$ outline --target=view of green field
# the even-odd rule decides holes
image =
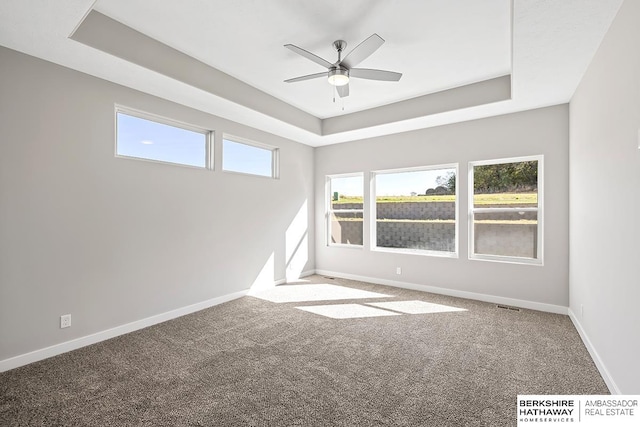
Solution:
[[[475,205],[493,205],[524,204],[537,204],[537,193],[497,193],[495,194],[480,194],[474,195],[474,201]],[[455,195],[417,195],[415,196],[381,196],[376,198],[376,202],[381,203],[408,202],[455,202]],[[334,204],[353,203],[363,203],[363,197],[340,196],[338,201],[333,201]]]

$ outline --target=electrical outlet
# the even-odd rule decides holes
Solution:
[[[397,275],[401,275],[402,273],[401,267],[397,267],[396,269],[396,273]]]
[[[71,314],[68,314],[60,316],[60,328],[67,328],[71,326]]]

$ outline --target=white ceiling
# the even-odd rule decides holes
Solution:
[[[430,0],[395,2],[386,0],[260,1],[225,1],[193,0],[186,2],[163,1],[159,8],[156,1],[142,0],[99,0],[94,9],[282,100],[320,118],[326,118],[342,114],[342,102],[333,103],[332,87],[323,79],[287,84],[284,79],[325,71],[322,67],[284,48],[285,43],[295,44],[333,63],[338,57],[331,43],[339,38],[348,41],[347,52],[375,32],[387,42],[377,51],[358,67],[386,69],[405,73],[400,82],[377,82],[353,78],[350,85],[351,95],[344,100],[344,112],[353,112],[507,74],[511,71],[510,0]]]
[[[61,2],[38,0],[3,0],[0,4],[0,45],[183,104],[311,145],[316,146],[490,116],[568,102],[623,0],[513,0],[417,0],[392,1],[386,0],[269,0],[191,0],[178,2],[167,0],[68,0]],[[192,57],[253,87],[256,97],[268,95],[308,114],[311,119],[319,121],[317,132],[271,113],[268,108],[255,108],[229,95],[209,92],[180,80],[74,41],[69,37],[92,9]],[[347,126],[347,130],[327,135],[322,134],[322,123],[339,117],[343,122],[357,116],[356,112],[386,105],[399,111],[414,97],[511,74],[512,91],[510,100],[417,117],[396,115],[393,122],[375,125]],[[347,52],[373,33],[379,34],[387,43],[358,66],[403,72],[401,82],[380,82],[351,79],[351,96],[333,103],[332,87],[323,79],[287,84],[284,79],[324,71],[320,66],[284,48],[284,44],[293,43],[334,63],[337,55],[330,44],[338,38],[348,42]]]

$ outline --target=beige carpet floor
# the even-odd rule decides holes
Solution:
[[[516,398],[518,394],[608,394],[607,388],[568,317],[528,310],[514,311],[486,303],[347,280],[314,276],[298,283],[280,286],[257,296],[248,296],[196,313],[0,374],[0,426],[512,426],[516,424]]]

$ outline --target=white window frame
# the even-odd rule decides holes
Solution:
[[[544,219],[543,221],[544,211],[543,205],[544,197],[544,155],[535,155],[533,156],[527,156],[469,162],[468,171],[468,200],[469,212],[468,217],[469,221],[468,225],[469,231],[469,260],[475,260],[535,265],[544,266],[544,244],[543,240],[544,232]],[[474,208],[474,167],[479,166],[526,162],[530,161],[538,161],[538,171],[537,194],[538,206],[534,208]],[[475,254],[475,240],[474,213],[490,213],[492,212],[537,212],[537,258],[522,257],[501,255]]]
[[[325,233],[327,246],[332,247],[353,248],[364,249],[364,243],[365,234],[364,217],[365,196],[364,185],[364,172],[357,172],[353,173],[327,175],[325,181],[325,198],[326,202],[325,209]],[[332,214],[337,213],[358,213],[359,211],[363,216],[363,244],[359,245],[355,244],[351,244],[335,243],[331,241],[331,222]],[[348,178],[350,177],[361,177],[363,185],[362,191],[363,199],[363,205],[362,209],[333,209],[332,200],[333,195],[331,191],[331,179],[342,178]]]
[[[115,142],[114,147],[114,154],[116,158],[131,159],[149,162],[172,165],[191,168],[213,170],[214,166],[213,151],[214,131],[151,113],[120,105],[116,104],[114,111],[114,138]],[[191,165],[177,162],[173,162],[118,154],[118,122],[117,117],[118,113],[145,120],[181,129],[203,134],[205,137],[205,167]]]
[[[222,155],[221,156],[222,161],[220,166],[222,171],[226,173],[238,174],[264,178],[271,179],[279,179],[280,175],[279,169],[280,163],[279,159],[280,151],[279,147],[273,146],[230,134],[224,133],[222,137],[221,148]],[[224,169],[224,141],[226,140],[235,143],[266,150],[271,152],[271,176],[256,174],[248,172],[237,171]]]
[[[451,163],[449,164],[443,164],[424,166],[404,168],[373,171],[370,174],[370,201],[369,205],[370,213],[370,250],[378,252],[401,253],[405,254],[451,258],[459,258],[459,252],[459,163]],[[376,176],[386,174],[419,171],[443,170],[444,169],[455,169],[456,176],[455,199],[455,227],[454,252],[449,252],[421,249],[377,247],[377,214],[376,191]]]

